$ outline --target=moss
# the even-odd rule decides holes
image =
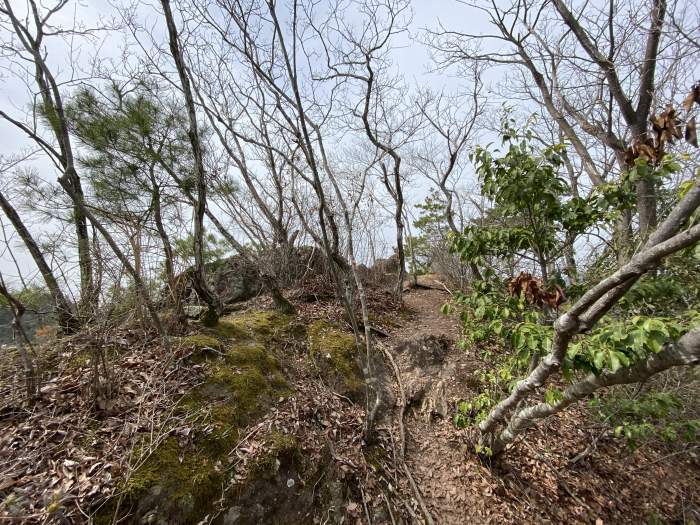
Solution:
[[[91,357],[88,351],[81,349],[71,355],[66,362],[69,369],[72,370],[76,370],[82,368],[91,366]]]
[[[364,384],[357,358],[357,351],[354,336],[325,321],[318,321],[309,326],[308,333],[308,339],[310,355],[324,376],[339,393],[355,400],[360,399],[364,390]]]
[[[138,503],[150,497],[158,497],[159,505],[152,511],[157,513],[160,518],[172,523],[195,523],[205,516],[210,505],[219,497],[224,475],[215,468],[214,460],[195,449],[182,451],[176,438],[172,437],[162,442],[120,488],[123,494],[122,508],[138,507]],[[106,522],[103,518],[114,512],[114,506],[108,505],[95,518],[95,523]],[[144,518],[152,512],[145,510]]]
[[[274,311],[251,311],[225,318],[219,323],[220,329],[226,332],[232,332],[245,335],[249,338],[258,340],[264,342],[269,342],[275,339],[289,335],[292,331],[291,317]]]
[[[182,347],[192,350],[191,358],[194,363],[201,363],[211,355],[217,356],[221,354],[225,346],[224,342],[219,338],[202,333],[187,336],[181,338],[179,342]]]
[[[220,321],[216,326],[201,333],[183,338],[182,342],[197,349],[214,348],[222,354],[221,358],[210,360],[204,366],[204,382],[180,399],[180,409],[185,414],[198,413],[191,446],[182,452],[176,438],[166,439],[120,488],[125,497],[119,512],[134,512],[137,519],[147,519],[148,513],[157,513],[156,522],[179,523],[196,523],[213,510],[213,504],[221,495],[221,485],[226,482],[223,471],[217,464],[227,465],[228,455],[239,439],[239,431],[265,412],[276,398],[287,392],[288,387],[281,373],[281,367],[272,350],[272,343],[286,334],[291,334],[290,317],[270,312],[253,312],[245,315]],[[294,439],[281,435],[273,437],[272,457],[276,458],[296,448]],[[109,523],[116,504],[110,501],[95,517],[95,523]]]
[[[198,352],[206,351],[208,349],[212,349],[220,352],[223,348],[223,343],[219,338],[204,334],[194,334],[181,339],[181,344],[186,347],[191,348]]]
[[[247,344],[236,345],[228,350],[225,355],[225,362],[230,365],[237,366],[250,366],[258,369],[265,373],[269,373],[278,370],[279,364],[277,360],[265,346],[259,343],[252,342]]]
[[[246,338],[249,336],[241,328],[235,325],[229,321],[223,320],[219,320],[218,324],[212,329],[212,333],[217,337],[230,338]]]

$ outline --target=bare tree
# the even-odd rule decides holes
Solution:
[[[34,81],[42,99],[42,111],[58,145],[58,149],[40,136],[38,131],[1,111],[0,116],[19,129],[38,145],[61,170],[62,174],[57,181],[70,199],[74,207],[81,273],[81,296],[84,301],[93,306],[95,297],[87,222],[88,220],[102,236],[130,274],[157,330],[163,339],[165,346],[169,347],[168,339],[162,324],[144,283],[140,276],[105,226],[100,222],[86,204],[80,180],[75,167],[75,159],[62,97],[57,82],[48,66],[44,44],[45,29],[51,18],[67,4],[66,0],[60,1],[52,8],[42,13],[34,0],[29,0],[30,13],[24,22],[16,14],[8,0],[5,0],[0,13],[8,18],[12,29],[27,55],[22,55],[34,68]],[[22,53],[19,49],[12,48],[15,53]],[[56,34],[63,34],[67,32],[61,30]]]
[[[188,133],[192,149],[195,167],[195,182],[197,195],[194,208],[194,248],[195,264],[192,278],[194,287],[200,297],[209,306],[209,313],[206,319],[207,324],[215,324],[223,310],[222,302],[209,287],[206,281],[203,256],[204,218],[206,207],[206,187],[202,145],[198,128],[194,96],[190,84],[189,74],[180,47],[177,28],[172,13],[169,0],[161,0],[168,30],[170,50],[176,65],[181,86],[185,99],[190,127]]]
[[[625,172],[634,156],[626,153],[649,141],[647,124],[655,106],[661,106],[685,80],[685,68],[677,68],[678,62],[683,59],[687,44],[673,32],[668,31],[666,0],[653,0],[642,6],[649,22],[640,23],[638,3],[610,2],[604,6],[578,5],[572,7],[558,0],[551,3],[526,1],[503,5],[495,2],[463,2],[468,6],[486,15],[495,31],[491,33],[471,34],[444,28],[431,32],[430,42],[436,51],[441,66],[477,61],[517,72],[502,89],[505,97],[535,102],[557,123],[562,137],[572,146],[571,161],[579,164],[593,186],[611,181],[611,157],[616,164],[618,173]],[[656,225],[657,201],[654,181],[643,178],[636,183],[640,239],[644,240]],[[623,212],[616,229],[617,247],[623,259],[629,255],[631,216]]]
[[[4,7],[0,8],[0,14],[6,17],[10,28],[18,42],[16,47],[9,43],[3,47],[17,58],[20,63],[25,62],[29,65],[28,70],[33,68],[33,79],[38,89],[41,102],[38,109],[48,124],[59,149],[57,150],[39,136],[36,130],[0,111],[0,116],[23,131],[51,156],[53,161],[59,164],[63,173],[58,182],[68,189],[74,197],[73,217],[78,244],[78,252],[81,280],[81,310],[88,311],[94,307],[95,296],[87,219],[83,210],[85,202],[81,181],[76,171],[74,154],[68,129],[66,125],[63,103],[57,82],[47,64],[44,38],[46,29],[52,34],[57,34],[50,25],[52,16],[58,12],[67,4],[66,0],[59,1],[54,7],[42,13],[34,0],[29,1],[28,5],[30,12],[24,22],[18,17],[9,0],[4,0]],[[30,20],[33,25],[34,33],[31,29]]]
[[[445,217],[452,235],[459,235],[465,226],[461,220],[458,225],[455,215],[455,193],[454,185],[463,167],[464,152],[475,137],[476,125],[486,108],[481,93],[483,86],[479,64],[475,62],[472,66],[473,79],[467,92],[457,97],[450,97],[443,93],[434,94],[426,90],[418,97],[417,104],[427,124],[428,132],[422,142],[422,147],[415,152],[415,167],[440,190],[445,200]],[[479,280],[484,279],[477,265],[472,262],[469,266],[472,278]],[[470,101],[465,105],[465,99]]]

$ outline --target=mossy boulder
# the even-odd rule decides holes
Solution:
[[[334,325],[325,321],[316,321],[308,327],[308,342],[309,354],[323,377],[336,392],[358,402],[363,398],[365,391],[364,381],[360,366],[360,361],[354,336]]]
[[[265,453],[255,459],[249,467],[246,479],[233,489],[232,503],[223,514],[222,525],[251,525],[264,523],[285,524],[294,524],[311,523],[310,512],[314,502],[314,484],[306,482],[310,480],[318,481],[322,475],[319,469],[327,469],[329,465],[310,464],[305,458],[299,443],[294,436],[273,430],[265,441]]]
[[[192,357],[196,359],[205,357],[211,354],[215,355],[219,355],[222,351],[224,347],[224,341],[220,338],[205,334],[200,333],[187,336],[180,339],[179,342],[182,347],[192,350]]]
[[[240,314],[226,317],[221,319],[217,327],[219,334],[226,337],[240,337],[253,339],[268,344],[277,340],[298,336],[301,327],[295,323],[293,317],[274,311],[250,311]]]
[[[222,320],[214,327],[182,339],[181,343],[203,352],[214,348],[213,358],[204,361],[204,381],[182,397],[178,405],[182,418],[191,418],[191,430],[184,440],[181,435],[168,437],[146,455],[144,460],[128,478],[120,482],[121,502],[117,508],[116,497],[95,514],[95,523],[110,523],[115,512],[119,517],[129,516],[129,523],[188,524],[197,522],[221,509],[216,503],[222,498],[222,489],[230,478],[229,454],[238,441],[241,429],[263,415],[279,397],[290,392],[274,349],[276,339],[288,336],[296,330],[291,324],[292,319],[272,312],[251,312]],[[275,457],[286,454],[294,448],[294,442],[280,439],[270,451]],[[143,442],[141,450],[148,450]]]
[[[220,496],[220,488],[224,478],[221,468],[217,468],[217,459],[204,452],[182,449],[176,437],[169,437],[160,443],[157,447],[130,477],[122,482],[123,497],[119,505],[114,498],[98,511],[94,518],[96,525],[111,523],[115,513],[122,517],[129,516],[129,523],[154,523],[158,524],[181,523],[196,523],[207,513],[202,511],[213,507],[212,503]]]

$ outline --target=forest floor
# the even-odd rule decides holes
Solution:
[[[240,428],[235,446],[221,456],[230,488],[243,495],[252,469],[268,456],[273,436],[292,436],[302,461],[299,466],[250,487],[247,494],[216,506],[214,500],[206,523],[345,523],[357,525],[500,523],[700,523],[700,452],[696,443],[684,448],[647,444],[632,450],[583,406],[575,407],[527,432],[495,465],[487,465],[474,454],[474,431],[457,428],[452,421],[456,404],[479,394],[479,371],[491,367],[474,348],[461,348],[459,318],[439,313],[451,294],[438,280],[425,276],[418,287],[405,289],[403,306],[397,305],[386,291],[369,290],[373,326],[378,327],[376,372],[380,377],[383,406],[376,420],[376,443],[363,445],[364,405],[339,392],[312,357],[309,340],[313,326],[344,326],[342,308],[326,293],[308,288],[289,292],[299,310],[280,335],[262,326],[266,346],[278,360],[287,385],[287,392],[266,400],[265,411]],[[187,416],[176,412],[182,398],[202,384],[213,367],[223,366],[219,356],[196,362],[185,346],[176,347],[167,359],[157,340],[133,329],[120,328],[106,339],[102,333],[85,333],[52,345],[57,367],[47,369],[38,400],[30,411],[22,407],[8,394],[20,390],[21,378],[8,367],[10,381],[0,386],[0,523],[90,523],[89,515],[118,492],[134,463],[146,464],[150,459],[133,460],[148,439],[147,453],[158,455],[158,444],[177,439],[179,453],[170,466],[193,464],[208,412]],[[115,392],[96,392],[91,378],[90,350],[108,343]],[[266,319],[269,298],[261,297],[239,307],[226,321],[236,323]],[[594,441],[597,446],[580,461],[571,462]],[[265,519],[244,513],[258,507]],[[135,516],[124,522],[142,523],[148,516]],[[195,337],[203,330],[194,323],[188,329]],[[214,461],[215,478],[221,473],[222,461]],[[340,339],[355,347],[345,330]]]
[[[423,336],[446,336],[451,342],[442,370],[445,398],[451,409],[446,418],[428,417],[418,409],[406,413],[406,460],[435,522],[448,524],[473,523],[697,523],[700,518],[700,451],[695,447],[684,453],[646,446],[631,451],[623,440],[605,436],[598,440],[596,450],[573,465],[570,460],[586,449],[600,433],[600,425],[593,421],[585,407],[573,408],[560,417],[551,418],[514,445],[494,467],[485,466],[475,455],[467,431],[456,428],[451,417],[456,403],[477,394],[473,371],[489,367],[472,350],[458,347],[459,331],[458,318],[442,315],[438,309],[451,298],[438,282],[427,282],[433,289],[411,289],[403,298],[410,315],[403,325],[392,332],[390,346],[396,348],[406,341]]]

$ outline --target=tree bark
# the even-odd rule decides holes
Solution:
[[[403,241],[403,193],[401,177],[401,157],[392,145],[381,142],[373,131],[369,121],[369,114],[371,99],[375,78],[371,63],[372,58],[368,53],[365,57],[365,66],[367,70],[365,98],[362,119],[366,135],[374,146],[379,150],[391,157],[393,164],[392,172],[393,186],[389,183],[389,177],[388,170],[382,161],[381,165],[384,185],[392,197],[395,203],[395,211],[394,215],[397,239],[397,252],[398,263],[397,282],[395,294],[399,303],[402,299],[406,263]]]
[[[78,324],[74,312],[62,291],[51,269],[45,259],[37,243],[10,202],[6,199],[2,192],[0,192],[0,206],[5,214],[8,218],[29,252],[34,262],[39,270],[52,298],[56,312],[57,321],[60,329],[63,333],[71,333],[77,328]]]
[[[571,385],[564,391],[562,399],[553,404],[541,403],[521,409],[511,418],[507,426],[493,442],[491,451],[495,455],[501,453],[508,444],[512,443],[516,436],[535,424],[539,420],[557,414],[572,404],[589,396],[597,390],[615,385],[643,382],[655,374],[676,366],[692,366],[700,363],[700,327],[695,327],[689,331],[676,343],[668,343],[661,352],[652,355],[646,359],[629,367],[621,368],[614,372],[605,372],[599,375],[590,374],[582,380]]]
[[[194,249],[195,265],[193,275],[193,285],[199,296],[208,306],[207,324],[215,324],[223,311],[223,307],[220,300],[207,284],[206,280],[203,256],[204,218],[206,207],[206,189],[203,153],[198,127],[193,93],[190,84],[188,73],[180,47],[177,30],[170,6],[170,0],[161,0],[169,36],[169,45],[178,73],[185,99],[187,109],[189,124],[188,136],[190,141],[195,164],[195,172],[197,196],[194,207]]]
[[[31,344],[22,324],[22,318],[26,310],[24,304],[11,294],[7,288],[1,273],[0,276],[0,295],[7,300],[13,316],[13,322],[12,324],[15,337],[15,342],[22,361],[25,374],[25,385],[28,402],[32,404],[38,392],[36,368],[33,358],[27,350],[27,347],[31,348]]]

